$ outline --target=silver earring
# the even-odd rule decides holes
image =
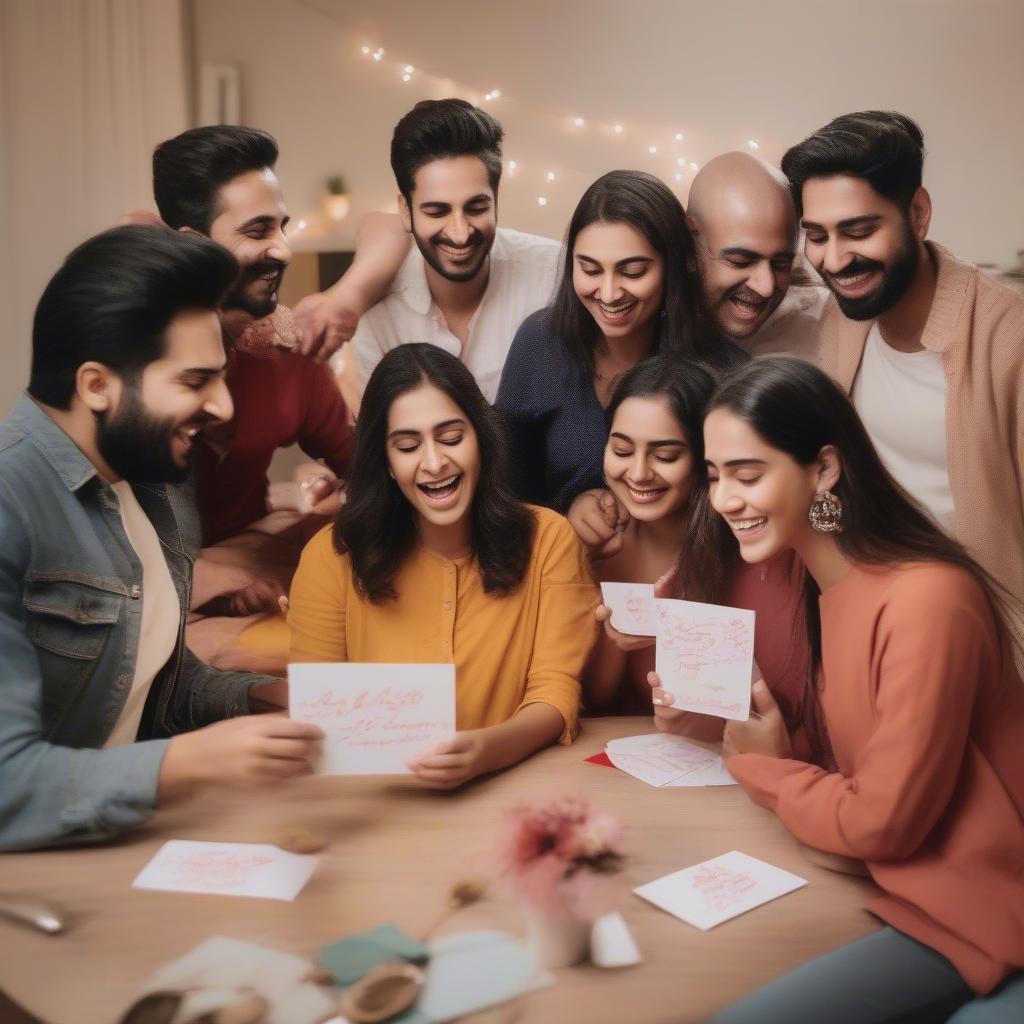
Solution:
[[[809,509],[808,516],[812,528],[819,532],[826,533],[835,533],[842,532],[841,516],[842,512],[842,504],[839,497],[826,490],[816,496]]]

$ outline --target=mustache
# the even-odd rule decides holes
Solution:
[[[281,276],[285,271],[287,264],[282,261],[275,259],[266,259],[250,266],[243,271],[243,279],[248,280],[274,275]]]
[[[439,233],[431,238],[431,242],[436,245],[441,244],[448,245],[454,248],[464,248],[477,246],[482,243],[484,237],[482,233],[479,229],[473,228],[463,244],[459,245],[454,242],[445,234]]]
[[[885,263],[859,256],[855,256],[851,262],[841,271],[835,274],[823,272],[823,277],[833,280],[842,281],[846,279],[864,273],[885,271]]]
[[[728,296],[731,300],[734,298],[752,305],[758,306],[767,304],[772,296],[766,297],[748,288],[744,285],[738,285],[730,291]]]

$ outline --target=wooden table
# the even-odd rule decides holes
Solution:
[[[323,944],[391,920],[416,936],[435,918],[453,881],[493,873],[492,842],[506,807],[560,793],[581,794],[626,823],[629,860],[623,883],[622,910],[644,955],[643,965],[611,971],[588,966],[557,971],[557,984],[522,999],[518,1019],[529,1024],[664,1024],[699,1020],[800,963],[872,931],[877,925],[861,908],[872,884],[815,867],[774,816],[752,804],[739,787],[655,789],[618,771],[583,761],[614,737],[652,731],[650,718],[587,719],[576,745],[549,749],[507,772],[450,794],[424,791],[405,779],[315,777],[260,791],[211,793],[159,813],[148,826],[105,845],[0,856],[0,889],[45,897],[68,910],[70,929],[54,938],[0,920],[0,988],[49,1024],[112,1024],[151,973],[213,935],[227,935],[314,958]],[[173,838],[266,843],[288,825],[315,828],[331,837],[322,864],[293,904],[246,898],[172,894],[131,889],[131,882],[164,841]],[[705,933],[695,929],[631,894],[630,888],[736,848],[809,879],[809,886]],[[456,913],[440,931],[487,927],[519,931],[517,909],[498,892],[481,904]]]

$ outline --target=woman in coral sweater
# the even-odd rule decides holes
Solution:
[[[831,855],[862,863],[882,891],[867,907],[886,924],[880,931],[805,965],[718,1015],[714,1024],[909,1021],[1004,1021],[1024,1019],[1024,697],[1004,609],[1013,601],[887,474],[846,396],[818,369],[792,358],[751,362],[720,384],[704,421],[711,504],[734,531],[744,561],[756,563],[791,548],[807,565],[809,620],[819,699],[838,770],[832,771],[794,759],[783,721],[767,689],[756,685],[751,720],[727,725],[724,741],[729,770],[756,802],[774,811],[800,842]]]
[[[581,544],[566,520],[555,512],[522,504],[511,492],[502,424],[465,366],[453,356],[428,343],[397,346],[382,359],[368,381],[360,411],[346,502],[335,524],[316,535],[304,550],[290,595],[291,662],[455,663],[457,736],[415,759],[409,766],[425,783],[445,789],[510,765],[554,741],[571,742],[576,731],[580,697],[580,675],[596,635],[596,592]]]

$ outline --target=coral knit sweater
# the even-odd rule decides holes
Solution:
[[[1024,688],[983,591],[966,571],[947,564],[916,564],[882,568],[857,567],[820,597],[822,636],[822,707],[838,770],[832,773],[800,761],[750,753],[731,756],[727,767],[756,803],[773,810],[799,840],[817,849],[863,860],[882,893],[866,907],[889,924],[947,957],[974,991],[985,994],[1024,962]]]
[[[954,504],[956,535],[972,555],[1018,599],[1024,600],[1024,298],[930,241],[927,245],[937,268],[936,291],[920,342],[925,349],[941,354],[946,382],[945,416],[948,469]],[[829,299],[819,324],[818,351],[821,367],[849,393],[857,376],[871,322],[844,318],[833,297]],[[1018,633],[1024,636],[1024,617],[1012,608]]]

